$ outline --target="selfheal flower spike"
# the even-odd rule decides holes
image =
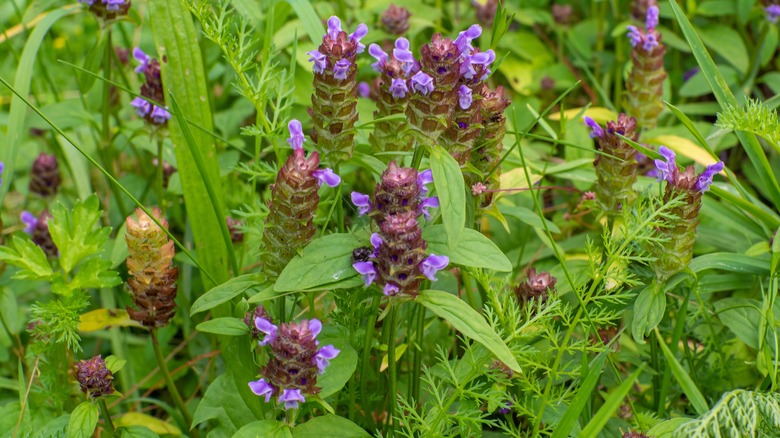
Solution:
[[[24,232],[30,235],[32,242],[39,246],[48,257],[57,257],[58,251],[49,231],[48,220],[53,216],[45,210],[37,217],[28,211],[23,211],[20,217],[25,226]]]
[[[387,31],[392,34],[400,35],[406,32],[409,27],[409,18],[411,17],[411,13],[405,8],[391,4],[381,17],[381,21]]]
[[[484,82],[476,90],[481,97],[479,101],[479,116],[483,129],[478,131],[478,135],[470,149],[470,153],[467,157],[468,161],[479,173],[469,172],[465,174],[467,185],[472,186],[480,181],[487,190],[482,193],[480,203],[482,207],[486,208],[492,203],[494,190],[500,189],[500,166],[498,166],[503,148],[503,141],[506,131],[504,112],[511,102],[506,96],[503,87],[498,87],[492,91]]]
[[[648,4],[646,18],[646,29],[642,30],[634,26],[628,26],[628,37],[632,46],[631,57],[632,67],[629,77],[626,82],[625,105],[628,114],[636,118],[639,126],[644,129],[650,129],[656,125],[658,116],[664,106],[662,101],[663,85],[666,75],[663,67],[666,48],[661,42],[662,36],[656,27],[658,23],[658,6]]]
[[[103,396],[112,394],[114,391],[113,382],[114,378],[112,372],[108,369],[104,360],[100,355],[87,360],[83,360],[76,363],[74,375],[79,384],[82,391],[92,400],[96,399]]]
[[[586,123],[594,129],[591,135],[596,139],[601,153],[596,156],[594,163],[597,179],[595,190],[596,198],[603,211],[609,216],[616,217],[632,205],[637,195],[633,188],[637,178],[639,165],[636,158],[638,152],[616,134],[620,134],[633,141],[637,141],[639,136],[636,119],[621,113],[616,121],[608,121],[604,130],[591,119],[586,119]]]

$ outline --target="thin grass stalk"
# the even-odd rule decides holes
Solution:
[[[193,419],[186,406],[176,386],[168,369],[166,361],[159,344],[157,333],[157,328],[150,329],[150,336],[152,340],[153,348],[159,367],[162,373],[169,392],[176,406],[184,418],[188,431],[192,427]],[[197,438],[198,435],[196,430],[191,430],[191,434]]]

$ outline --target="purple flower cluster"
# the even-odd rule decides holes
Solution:
[[[388,89],[394,99],[402,99],[406,97],[409,92],[409,86],[408,79],[411,74],[415,73],[411,80],[412,90],[425,93],[432,91],[432,78],[419,76],[419,64],[415,59],[412,53],[409,49],[410,45],[406,38],[398,38],[395,42],[391,56],[385,52],[376,44],[369,45],[369,54],[377,61],[370,65],[376,71],[385,75]]]
[[[634,47],[641,47],[648,52],[654,48],[659,46],[658,32],[654,29],[657,27],[659,18],[658,19],[659,10],[657,6],[649,6],[647,13],[645,32],[632,25],[627,26],[629,40],[633,48]]]
[[[135,108],[138,116],[144,118],[151,123],[158,125],[165,125],[171,118],[171,114],[165,109],[150,102],[149,100],[160,102],[164,102],[164,95],[161,78],[159,62],[146,54],[139,48],[136,47],[133,52],[133,56],[140,64],[136,68],[134,72],[145,75],[145,82],[142,86],[141,91],[141,97],[137,97],[131,101],[131,105]]]
[[[664,146],[660,146],[659,152],[664,159],[657,159],[654,161],[657,171],[658,182],[665,180],[676,187],[684,189],[694,189],[702,193],[708,190],[712,183],[714,175],[720,172],[724,169],[724,163],[720,161],[714,164],[707,166],[703,172],[694,178],[692,167],[687,168],[684,172],[680,172],[676,163],[676,154],[670,149]]]
[[[119,11],[121,7],[129,3],[125,0],[101,0],[98,2],[105,5],[106,10],[111,11]],[[93,6],[98,0],[77,0],[81,3],[85,3],[89,6]]]
[[[432,171],[429,169],[418,174],[416,182],[419,191],[418,204],[418,214],[422,214],[429,221],[431,217],[428,208],[439,208],[439,201],[438,197],[428,197],[422,196],[428,193],[427,184],[433,183]],[[351,197],[352,203],[358,208],[358,212],[360,216],[367,214],[373,209],[370,196],[359,192],[352,192]]]
[[[30,212],[25,210],[21,213],[20,218],[25,227],[24,232],[29,235],[32,241],[43,250],[48,257],[58,257],[58,250],[53,240],[49,231],[48,220],[52,217],[50,213],[45,210],[37,217]]]
[[[268,403],[273,396],[277,396],[277,401],[284,404],[284,409],[297,409],[300,403],[306,402],[305,395],[315,395],[320,391],[316,386],[317,376],[325,371],[331,360],[337,357],[340,351],[332,345],[320,346],[316,338],[322,329],[322,324],[318,319],[304,320],[298,323],[284,323],[279,326],[275,325],[268,319],[261,317],[255,317],[255,328],[266,336],[258,343],[262,346],[270,346],[272,357],[261,372],[264,377],[256,381],[249,382],[249,387],[256,395],[264,397]]]
[[[327,21],[328,29],[326,33],[323,37],[323,46],[332,47],[339,44],[343,47],[354,47],[354,53],[342,53],[343,57],[337,60],[331,60],[334,78],[339,81],[346,80],[353,64],[349,58],[355,54],[362,53],[365,49],[365,45],[360,42],[362,38],[367,35],[368,29],[366,25],[362,23],[356,28],[355,32],[348,35],[342,30],[341,22],[339,18],[335,16],[331,16]],[[313,62],[313,70],[315,74],[324,74],[328,68],[329,60],[327,54],[322,52],[322,45],[321,48],[313,51],[305,52],[310,55],[309,62]],[[347,42],[352,43],[347,46]]]
[[[288,128],[290,136],[287,141],[294,151],[297,150],[303,150],[303,144],[305,141],[305,137],[303,133],[302,125],[300,121],[296,119],[292,119],[288,124]],[[340,176],[335,173],[332,169],[327,168],[315,170],[312,174],[318,181],[319,186],[326,185],[330,187],[335,187],[339,185],[341,181]]]
[[[780,5],[776,4],[765,7],[766,18],[769,22],[773,23],[777,23],[780,18]]]

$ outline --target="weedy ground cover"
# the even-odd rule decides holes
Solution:
[[[0,11],[0,436],[21,437],[311,437],[315,436],[494,437],[780,437],[779,355],[780,165],[778,25],[780,5],[776,0],[699,1],[397,0],[6,0]]]

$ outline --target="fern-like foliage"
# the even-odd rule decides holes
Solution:
[[[774,393],[765,393],[743,390],[735,390],[725,394],[717,404],[709,411],[700,417],[682,425],[674,432],[673,437],[686,438],[730,437],[737,438],[760,437],[775,437],[780,436],[780,394]]]
[[[778,115],[776,111],[769,108],[762,102],[748,98],[744,107],[732,106],[728,106],[724,112],[718,114],[717,126],[727,129],[745,131],[758,135],[770,141],[776,145],[780,144],[780,131],[777,127],[779,122]]]

